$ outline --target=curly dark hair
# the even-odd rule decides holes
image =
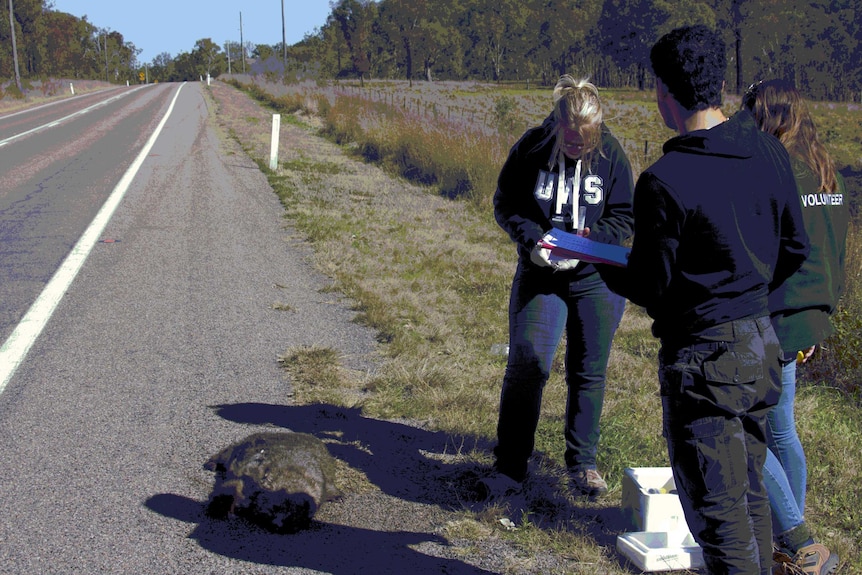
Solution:
[[[675,29],[661,37],[653,47],[650,53],[650,62],[654,73],[667,87],[679,104],[689,111],[698,111],[721,106],[726,68],[726,45],[719,33],[703,25],[693,25]]]

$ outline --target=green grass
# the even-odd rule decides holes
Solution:
[[[284,203],[287,218],[314,247],[317,264],[356,305],[359,321],[374,328],[387,356],[373,377],[341,370],[333,350],[307,349],[287,350],[282,361],[289,370],[299,401],[337,403],[361,408],[368,417],[411,418],[458,436],[493,439],[504,359],[489,352],[492,344],[505,342],[507,335],[507,301],[515,260],[515,248],[493,220],[490,210],[493,177],[506,155],[502,138],[489,134],[478,146],[494,151],[480,160],[464,152],[434,155],[444,166],[423,165],[418,171],[454,173],[461,163],[484,175],[473,180],[468,194],[451,194],[438,180],[423,188],[400,180],[388,184],[369,175],[363,165],[319,156],[306,150],[287,152],[278,171],[269,172],[262,152],[256,159]],[[621,473],[626,466],[667,466],[656,375],[657,342],[651,337],[649,319],[641,309],[629,304],[613,344],[598,461],[610,484],[609,497],[581,508],[576,517],[559,517],[559,495],[552,485],[530,485],[530,507],[518,530],[503,533],[527,550],[553,550],[574,564],[588,564],[600,573],[630,573],[616,565],[615,551],[597,544],[587,527],[619,506]],[[810,474],[808,518],[817,535],[846,561],[842,573],[862,573],[858,511],[862,506],[858,462],[862,461],[862,413],[849,390],[805,380],[802,373],[798,407],[800,433],[809,456]],[[444,130],[427,130],[376,103],[368,108],[355,96],[341,102],[325,87],[310,87],[322,92],[294,97],[308,102],[326,102],[335,115],[325,120],[327,134],[360,157],[363,149],[360,118],[376,109],[375,137],[388,132],[390,141],[377,140],[376,149],[401,149],[400,156],[380,152],[376,160],[397,175],[405,176],[406,145],[392,142],[410,142],[417,156],[443,146]],[[559,356],[546,389],[538,434],[536,463],[552,478],[561,475],[565,388]],[[621,132],[644,139],[661,141],[665,129],[651,116],[650,95],[611,93],[608,109],[616,110]],[[452,533],[478,537],[502,533],[496,524],[500,514],[491,508],[448,526]],[[859,308],[859,235],[854,233],[851,248],[851,280],[846,307]],[[848,355],[859,357],[859,332],[844,335]],[[455,104],[466,110],[474,107],[475,90],[465,92]],[[488,462],[488,452],[466,448],[462,455],[477,462]],[[336,116],[346,119],[343,128],[331,123]],[[457,137],[447,150],[460,150]],[[346,101],[355,108],[348,118]],[[242,143],[254,155],[254,145]]]

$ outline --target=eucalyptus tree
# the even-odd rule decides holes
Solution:
[[[9,25],[9,30],[13,44],[13,57],[15,61],[15,72],[17,81],[20,69],[17,64],[21,63],[27,76],[39,73],[39,66],[41,62],[41,55],[39,49],[40,37],[39,22],[43,8],[43,0],[5,0],[1,3],[6,7],[4,22]]]
[[[608,0],[604,4],[599,20],[599,24],[595,29],[597,33],[594,37],[600,50],[611,58],[622,74],[618,81],[626,85],[631,85],[632,79],[639,89],[645,89],[651,47],[660,36],[660,32],[672,16],[666,5],[662,6],[650,0]]]
[[[375,3],[370,0],[340,0],[334,6],[330,18],[337,26],[346,45],[351,61],[353,70],[364,85],[364,79],[371,67],[371,40],[373,23],[376,17],[377,7]]]
[[[425,4],[425,11],[422,18],[420,27],[422,31],[415,46],[421,60],[423,68],[423,76],[429,82],[433,80],[433,71],[440,63],[450,60],[452,56],[452,49],[458,46],[457,35],[457,29],[454,25],[455,21],[453,8],[453,4],[444,0],[435,1],[429,0],[417,0]]]
[[[44,55],[45,71],[47,75],[72,78],[90,78],[93,72],[85,58],[89,44],[89,39],[93,36],[95,28],[84,19],[80,19],[68,13],[49,11],[43,15],[43,27],[45,34],[42,49]]]
[[[334,19],[331,14],[327,19],[326,23],[311,36],[306,36],[301,43],[306,46],[311,56],[318,64],[322,75],[329,77],[337,77],[348,67],[346,63],[350,61],[347,45]]]
[[[132,79],[137,66],[137,56],[140,52],[133,43],[125,41],[123,36],[120,32],[114,31],[102,30],[101,37],[103,44],[96,38],[101,49],[100,64],[104,63],[104,68],[107,81],[117,82]]]
[[[225,68],[226,66],[226,61],[219,45],[213,42],[211,38],[203,38],[196,41],[192,56],[199,66],[198,70],[201,76],[218,76],[221,70],[220,67],[221,60],[225,60]]]
[[[595,27],[602,4],[600,0],[529,0],[527,4],[531,14],[525,34],[527,41],[533,43],[527,54],[541,72],[544,83],[553,83],[559,75],[573,72],[579,55],[583,52],[588,35]]]
[[[519,0],[478,0],[470,4],[464,24],[466,35],[470,42],[470,51],[474,61],[473,70],[495,81],[502,80],[506,68],[506,63],[517,49],[523,37],[527,35],[527,23],[531,16],[528,6]]]
[[[378,27],[379,32],[389,45],[399,63],[398,67],[411,86],[414,76],[416,54],[426,19],[428,5],[426,0],[386,0],[380,4],[379,12]]]
[[[174,72],[174,60],[169,52],[162,52],[155,56],[149,66],[149,77],[151,82],[160,82],[169,81]]]
[[[757,79],[780,77],[793,81],[807,95],[819,98],[844,98],[860,88],[857,80],[860,66],[859,53],[859,21],[862,16],[862,1],[811,2],[798,0],[788,0],[766,11],[751,12],[746,19],[747,55],[752,61]]]

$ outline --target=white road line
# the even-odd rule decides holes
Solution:
[[[27,135],[62,124],[68,120],[91,111],[128,95],[143,88],[145,86],[140,86],[128,91],[124,92],[86,108],[82,109],[62,118],[53,121],[45,125],[39,126],[0,141],[0,148]]]
[[[138,155],[118,183],[107,200],[39,296],[0,349],[0,394],[4,389],[49,320],[66,291],[73,281],[126,192],[157,139],[173,109],[184,83],[177,90],[166,113]]]

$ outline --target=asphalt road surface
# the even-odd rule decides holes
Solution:
[[[322,289],[326,282],[309,267],[307,249],[286,230],[281,206],[257,167],[215,128],[199,84],[160,84],[111,90],[0,118],[0,345],[1,376],[0,407],[0,573],[28,574],[167,573],[318,573],[305,567],[255,561],[224,533],[200,533],[200,513],[213,481],[201,465],[223,446],[262,428],[223,419],[215,406],[252,403],[289,404],[290,386],[276,359],[292,346],[317,345],[335,348],[360,368],[374,348],[373,334],[354,323],[348,305]]]

